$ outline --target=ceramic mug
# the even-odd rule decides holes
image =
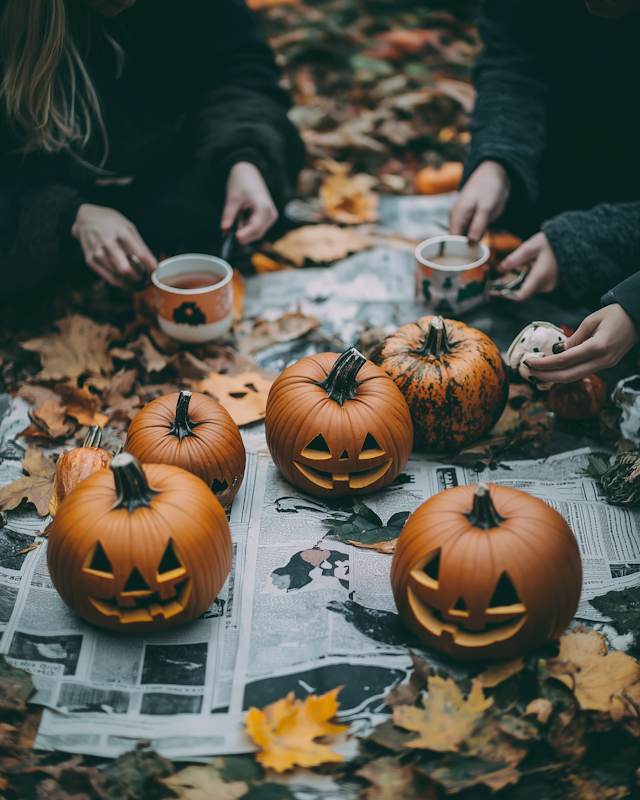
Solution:
[[[415,277],[417,298],[424,303],[431,312],[438,315],[455,316],[466,312],[484,303],[489,264],[490,249],[481,242],[470,244],[466,236],[450,235],[441,235],[419,243],[415,250],[416,264]]]
[[[184,343],[204,343],[219,338],[229,330],[233,319],[233,301],[232,268],[226,261],[214,256],[203,254],[185,254],[168,258],[160,263],[151,277],[155,292],[158,326],[171,338]],[[212,278],[212,284],[200,288],[184,289],[169,285],[163,281],[177,278],[182,275],[208,273]]]

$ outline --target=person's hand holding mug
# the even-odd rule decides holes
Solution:
[[[247,162],[238,162],[231,169],[228,177],[226,193],[226,201],[221,220],[221,228],[224,233],[231,227],[241,211],[246,210],[250,212],[240,219],[236,234],[237,241],[242,245],[261,239],[278,218],[278,212],[262,175],[254,164]]]
[[[125,287],[145,277],[137,271],[131,262],[130,257],[138,261],[144,271],[150,273],[156,269],[157,261],[132,223],[115,209],[91,204],[84,204],[79,207],[71,232],[81,245],[87,265],[110,284],[120,287]]]
[[[526,363],[532,374],[543,382],[568,383],[617,364],[621,359],[640,339],[640,327],[618,303],[608,305],[586,317],[575,333],[560,344],[564,345],[564,351],[542,358],[529,358]]]
[[[495,161],[488,160],[481,163],[471,175],[460,192],[450,212],[449,219],[449,233],[456,235],[466,235],[471,241],[480,241],[488,225],[501,216],[508,200],[511,189],[511,181],[504,167]]]

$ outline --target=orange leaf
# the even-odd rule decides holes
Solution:
[[[313,739],[330,734],[335,734],[348,730],[348,726],[335,725],[329,722],[335,715],[339,707],[336,697],[342,687],[339,687],[320,696],[310,695],[303,701],[295,698],[293,691],[284,698],[273,703],[260,710],[254,707],[250,708],[245,718],[247,730],[257,744],[262,748],[255,758],[264,766],[272,768],[278,772],[282,772],[295,766],[312,767],[323,763],[342,761],[342,757],[325,745],[317,743]]]
[[[262,253],[256,251],[251,258],[251,262],[257,274],[262,274],[270,272],[280,271],[286,269],[290,269],[291,267],[287,265],[270,258]]]
[[[207,377],[198,383],[198,389],[214,397],[230,414],[238,426],[242,426],[263,419],[266,411],[266,403],[269,391],[273,382],[256,373],[243,373],[233,377],[212,372]]]
[[[233,295],[233,319],[234,323],[240,320],[243,316],[244,302],[246,291],[246,287],[243,275],[236,269],[234,269],[232,277]]]
[[[31,410],[29,414],[32,424],[26,429],[16,436],[34,436],[54,439],[68,435],[72,431],[74,426],[66,421],[67,411],[65,407],[60,403],[59,399],[45,399],[38,410]]]
[[[325,215],[336,222],[350,224],[359,224],[377,221],[379,197],[370,189],[379,181],[373,176],[363,173],[352,176],[348,176],[352,165],[345,163],[341,164],[331,159],[322,160],[316,165],[325,168],[329,173],[324,179],[319,191],[319,195],[323,205]]]
[[[56,384],[56,391],[62,398],[67,405],[66,413],[77,420],[78,424],[87,426],[98,425],[103,428],[109,417],[100,413],[101,397],[92,393],[86,385],[80,388],[73,382]]]

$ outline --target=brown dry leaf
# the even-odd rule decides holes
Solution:
[[[133,391],[137,375],[137,370],[123,367],[111,377],[111,380],[105,389],[102,396],[103,402],[108,406],[117,406],[125,400]]]
[[[27,713],[26,701],[32,693],[34,688],[30,674],[9,664],[3,655],[0,655],[0,711],[13,712],[23,714]]]
[[[313,741],[318,737],[347,731],[349,726],[336,725],[329,722],[337,713],[339,706],[336,698],[342,687],[338,687],[320,696],[310,695],[303,701],[295,698],[294,692],[262,709],[250,708],[245,718],[247,732],[261,749],[255,759],[264,766],[282,772],[296,766],[310,767],[329,762],[343,761],[342,757],[327,746]]]
[[[247,4],[253,11],[285,4],[292,4],[298,2],[298,0],[248,0]]]
[[[52,390],[46,387],[36,384],[26,384],[22,383],[16,395],[26,400],[34,406],[38,410],[45,400],[52,400],[60,402],[60,397]]]
[[[258,371],[254,362],[250,359],[239,355],[236,349],[222,345],[214,344],[210,344],[205,347],[207,355],[205,362],[209,367],[209,371],[230,375],[237,375],[245,372],[254,371]],[[266,371],[262,370],[264,377],[272,377]]]
[[[246,291],[246,287],[243,275],[236,269],[234,269],[232,277],[233,295],[233,321],[234,323],[243,318],[244,302]]]
[[[329,174],[325,176],[319,194],[326,216],[336,222],[347,224],[358,224],[372,222],[376,222],[379,216],[378,212],[379,196],[370,190],[379,181],[373,176],[363,173],[352,176],[348,176],[352,165],[345,163],[339,163],[331,159],[326,159],[316,163],[317,167],[325,169]]]
[[[225,782],[221,776],[215,760],[212,764],[204,766],[189,766],[177,773],[160,781],[174,791],[178,797],[187,800],[236,800],[246,794],[249,788],[248,782],[236,781]]]
[[[0,490],[0,510],[11,510],[19,506],[23,499],[34,504],[39,516],[46,516],[49,512],[49,503],[53,490],[53,481],[55,473],[55,466],[52,460],[45,458],[40,451],[33,447],[29,447],[22,463],[23,470],[28,474]]]
[[[433,670],[429,664],[416,656],[412,654],[411,657],[414,665],[414,669],[407,684],[400,684],[393,687],[387,694],[384,699],[384,704],[392,707],[396,705],[414,705],[418,698],[427,687],[429,677],[433,674]]]
[[[348,540],[346,543],[358,547],[375,550],[379,553],[386,554],[394,554],[398,538],[396,538],[391,540],[383,541],[372,544],[364,544],[360,542]]]
[[[586,778],[576,775],[571,775],[571,787],[567,787],[563,797],[567,800],[621,800],[630,794],[629,788],[625,786],[609,786],[602,784],[595,780]]]
[[[150,324],[148,327],[149,335],[157,349],[164,353],[171,355],[177,353],[180,349],[180,344],[166,335],[163,331],[154,324]]]
[[[472,689],[465,702],[460,689],[453,679],[449,678],[445,680],[439,676],[433,676],[428,679],[428,698],[423,709],[410,706],[398,706],[393,709],[393,721],[395,725],[420,733],[419,737],[407,743],[408,747],[432,750],[438,752],[457,751],[460,744],[471,735],[481,715],[493,705],[493,699],[484,697],[481,681],[473,679]]]
[[[553,711],[553,705],[550,700],[543,698],[536,698],[527,705],[524,716],[535,714],[539,723],[544,725],[548,722]]]
[[[85,384],[81,389],[73,382],[56,384],[56,390],[66,404],[68,415],[76,419],[79,424],[87,426],[98,425],[103,428],[109,417],[99,412],[102,397],[93,393]]]
[[[164,369],[172,359],[157,351],[146,334],[140,334],[137,340],[129,344],[127,349],[135,354],[147,372],[158,372]],[[118,355],[119,359],[122,356]]]
[[[88,318],[78,314],[74,314],[55,322],[60,333],[53,333],[48,336],[33,339],[20,344],[24,349],[40,354],[43,369],[36,376],[38,380],[54,380],[75,379],[84,374],[110,374],[112,370],[111,356],[108,351],[108,345],[118,334],[118,330],[110,325],[101,325]]]
[[[294,340],[314,330],[319,326],[319,322],[316,318],[306,316],[299,312],[294,313],[286,313],[274,321],[258,320],[249,334],[239,339],[237,345],[238,352],[243,356],[248,357],[273,344]]]
[[[371,246],[368,239],[363,236],[348,229],[341,228],[337,225],[322,224],[302,226],[289,232],[283,237],[274,243],[273,248],[276,253],[299,267],[303,266],[306,258],[316,263],[330,263],[344,258],[351,253],[358,252]]]
[[[262,274],[270,272],[280,271],[291,268],[290,266],[272,259],[260,252],[255,252],[251,258],[251,262],[257,274]]]
[[[387,756],[371,761],[354,774],[370,782],[371,786],[364,789],[358,796],[358,800],[436,800],[437,795],[434,785],[429,786],[426,794],[424,786],[416,786],[416,772],[413,764],[402,765],[397,757]]]
[[[572,690],[582,709],[610,713],[614,719],[619,720],[626,716],[638,717],[636,709],[640,704],[640,663],[623,652],[615,651],[607,654],[606,637],[580,626],[561,638],[558,658],[547,660],[545,666],[548,675],[559,680]]]
[[[16,435],[15,439],[22,436],[31,437],[42,437],[50,439],[54,439],[67,436],[74,430],[74,426],[66,420],[67,410],[65,406],[60,403],[59,399],[45,399],[38,410],[32,410],[28,413],[32,423],[28,428]]]
[[[88,800],[111,800],[104,788],[106,776],[94,766],[82,766],[82,756],[76,755],[66,761],[56,765],[46,765],[38,766],[37,770],[51,775],[52,779],[44,780],[38,787],[38,797],[42,800],[73,800],[79,796]]]
[[[524,658],[519,658],[506,661],[499,661],[492,663],[486,671],[479,676],[482,682],[483,688],[493,688],[517,673],[524,669]]]
[[[237,425],[241,426],[263,419],[266,411],[266,402],[273,380],[266,379],[257,373],[243,373],[233,377],[210,372],[209,376],[198,383],[197,388],[213,397],[229,412]]]

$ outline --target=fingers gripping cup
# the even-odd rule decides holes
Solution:
[[[416,265],[416,292],[418,299],[422,300],[432,313],[440,315],[455,316],[466,312],[482,304],[484,300],[488,270],[489,248],[482,243],[470,243],[466,237],[454,235],[443,235],[422,241],[415,249]]]
[[[155,297],[159,327],[171,338],[184,343],[201,343],[211,341],[224,335],[231,326],[233,317],[233,300],[232,269],[226,261],[213,256],[201,254],[186,254],[169,258],[161,262],[151,277],[155,290]]]

